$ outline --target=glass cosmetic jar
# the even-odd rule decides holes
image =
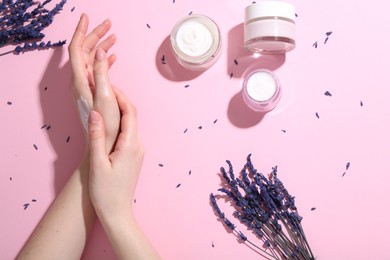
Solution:
[[[281,97],[281,89],[279,81],[275,75],[275,74],[268,70],[261,69],[257,69],[248,73],[244,78],[242,94],[245,102],[249,107],[255,111],[260,112],[266,112],[270,111],[275,108],[279,101]]]
[[[206,16],[198,14],[194,14],[183,18],[177,22],[172,31],[170,37],[171,48],[178,62],[184,67],[191,70],[205,70],[211,67],[219,58],[221,50],[221,34],[219,28],[215,22]]]
[[[266,54],[279,54],[287,52],[295,48],[295,9],[293,5],[286,2],[275,0],[264,0],[247,6],[245,10],[244,41],[244,46],[252,52]]]

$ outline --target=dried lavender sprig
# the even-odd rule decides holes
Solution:
[[[294,199],[288,192],[281,181],[277,177],[277,167],[274,168],[268,178],[260,173],[254,168],[249,155],[247,156],[247,162],[237,178],[234,177],[233,168],[228,160],[229,169],[228,174],[222,166],[221,172],[228,184],[227,188],[219,189],[224,193],[232,200],[238,209],[233,215],[250,229],[264,242],[263,246],[272,252],[274,259],[299,259],[306,260],[314,258],[302,228],[301,223],[302,217],[298,214]],[[226,218],[223,214],[218,207],[218,212]],[[218,206],[214,200],[213,207]],[[246,193],[241,195],[240,189]],[[249,239],[245,239],[245,242],[249,243]],[[239,237],[244,234],[238,233]],[[283,232],[287,230],[287,235]],[[231,225],[230,222],[224,223]]]
[[[224,213],[222,213],[216,201],[215,195],[212,192],[210,195],[210,199],[212,206],[217,213],[220,218],[227,227],[232,230],[232,232],[244,242],[248,242],[250,244],[254,247],[261,251],[265,254],[269,256],[267,257],[267,256],[261,255],[265,257],[266,257],[266,259],[270,259],[272,258],[267,258],[269,257],[274,257],[274,256],[264,250],[260,248],[256,245],[248,240],[246,236],[240,231],[238,231],[236,230],[236,226],[229,220],[226,218]]]
[[[43,7],[46,3],[41,4],[35,3],[30,0],[25,0],[20,2],[19,0],[20,4],[12,3],[6,7],[5,6],[6,13],[1,16],[1,28],[3,33],[0,36],[2,42],[13,40],[18,40],[20,37],[20,33],[29,33],[35,35],[41,31],[39,30],[31,30],[31,23],[35,26],[40,24],[33,18],[40,17],[49,11]],[[30,12],[28,12],[28,8],[35,6],[35,8]],[[25,24],[30,22],[30,26],[24,26]]]
[[[15,1],[8,0],[0,2],[0,47],[10,44],[16,44],[25,42],[34,41],[41,39],[45,36],[42,32],[44,28],[48,27],[53,21],[55,15],[60,12],[68,0],[62,0],[51,10],[46,9],[45,6],[52,0],[46,0],[42,3],[34,2],[31,0],[17,0]]]
[[[66,40],[62,41],[60,41],[52,43],[53,42],[49,41],[46,43],[42,41],[43,42],[38,42],[26,43],[23,45],[18,45],[14,50],[15,53],[16,51],[16,54],[24,53],[24,52],[36,50],[42,50],[46,49],[59,47],[64,45],[66,44]]]

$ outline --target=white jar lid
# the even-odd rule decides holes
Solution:
[[[290,3],[282,1],[274,0],[262,0],[250,5],[246,7],[245,12],[245,22],[262,17],[281,17],[290,19],[295,22],[295,7]]]

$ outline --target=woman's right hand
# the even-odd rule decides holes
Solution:
[[[89,190],[91,199],[98,217],[115,252],[117,259],[129,259],[150,260],[161,259],[136,222],[132,209],[132,201],[137,182],[141,169],[143,159],[144,151],[138,135],[136,110],[121,91],[114,89],[116,97],[121,114],[121,122],[119,135],[113,151],[108,154],[105,148],[106,143],[105,128],[105,123],[102,116],[94,110],[90,111],[89,120],[90,169],[89,178]]]
[[[113,216],[128,216],[132,215],[131,206],[135,188],[142,165],[144,152],[143,147],[139,138],[137,127],[137,114],[135,108],[120,90],[113,88],[121,114],[120,127],[120,131],[116,143],[112,152],[108,154],[105,148],[106,143],[105,124],[102,116],[95,110],[91,111],[89,117],[89,128],[90,162],[89,188],[91,199],[97,214],[102,221]]]

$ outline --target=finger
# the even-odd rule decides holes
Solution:
[[[80,76],[78,75],[82,76],[84,63],[83,62],[82,48],[85,40],[89,22],[88,16],[86,14],[82,14],[81,16],[78,24],[73,35],[71,42],[68,48],[70,57],[70,61],[73,69],[73,73],[75,74],[75,77]]]
[[[98,43],[103,36],[108,32],[111,27],[111,21],[107,19],[93,30],[86,38],[84,44],[84,50],[88,53],[92,51]]]
[[[135,107],[131,103],[123,92],[116,88],[113,88],[121,114],[122,114],[121,123],[121,129],[120,134],[117,141],[116,149],[122,149],[125,145],[130,144],[136,141],[138,137],[137,128],[137,112]]]
[[[108,58],[108,64],[110,69],[114,63],[115,63],[116,59],[117,58],[115,54],[111,54]]]
[[[95,87],[95,99],[104,101],[107,97],[114,97],[109,81],[108,74],[109,64],[108,60],[107,55],[103,49],[99,48],[98,50],[97,48],[95,55],[95,59],[93,71]]]
[[[107,53],[110,49],[116,42],[116,35],[112,34],[113,35],[108,36],[105,40],[98,44],[97,48],[101,48]]]
[[[99,168],[103,163],[107,161],[107,156],[105,142],[105,132],[103,120],[100,114],[94,110],[90,110],[88,121],[89,133],[90,158],[90,168],[93,169]]]
[[[108,76],[108,71],[109,67],[107,55],[103,50],[99,48],[96,51],[93,74],[94,74],[94,81],[95,85],[93,106],[101,115],[107,124],[107,145],[107,152],[112,151],[114,143],[116,139],[119,130],[120,118],[120,112],[118,108],[117,102],[110,83]]]

